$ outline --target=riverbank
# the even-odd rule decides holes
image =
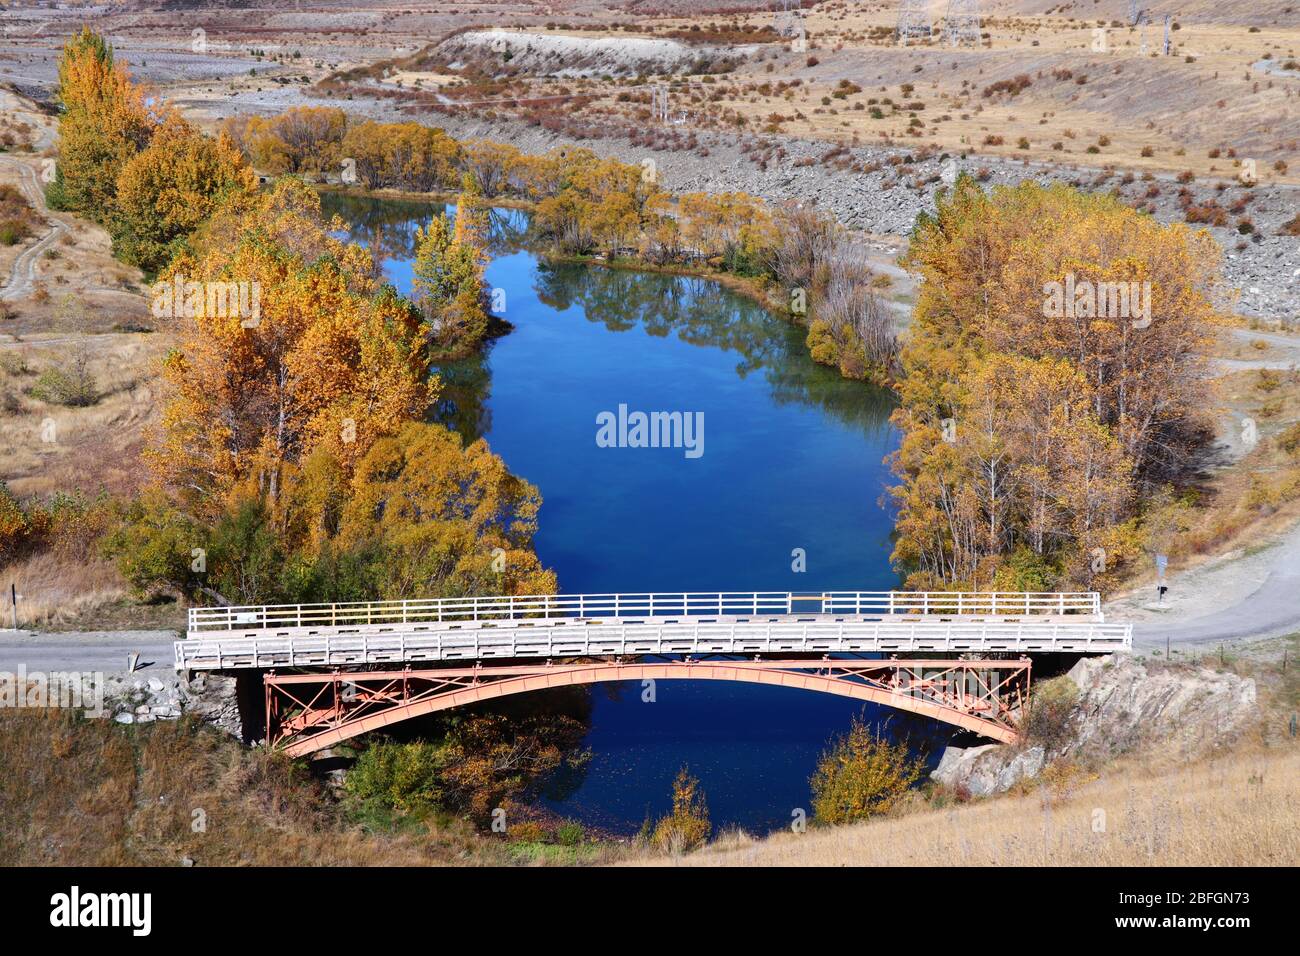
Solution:
[[[958,752],[936,772],[937,785],[891,814],[854,825],[777,833],[763,839],[736,832],[721,835],[701,851],[671,859],[643,856],[634,862],[645,865],[727,866],[944,866],[1196,866],[1295,865],[1300,858],[1300,839],[1291,802],[1300,767],[1300,749],[1290,723],[1300,702],[1300,670],[1294,662],[1300,634],[1189,664],[1131,657],[1085,659],[1076,670],[1078,696],[1060,720],[1061,737],[1054,746],[1033,740],[1014,746],[989,746]],[[1070,677],[1037,686],[1041,695]]]
[[[642,858],[639,865],[706,866],[978,866],[995,867],[1294,866],[1300,858],[1300,833],[1294,825],[1294,782],[1300,773],[1300,750],[1259,750],[1155,770],[1134,759],[1099,774],[1024,795],[965,805],[922,809],[897,818],[756,840],[742,834],[731,835],[697,853],[675,858]]]

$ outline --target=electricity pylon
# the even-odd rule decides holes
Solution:
[[[928,7],[928,0],[901,0],[897,29],[897,34],[900,42],[905,42],[910,38],[927,39],[931,36],[932,25]]]
[[[949,45],[964,45],[968,43],[978,46],[980,42],[980,13],[979,0],[950,0],[945,19],[945,34]]]

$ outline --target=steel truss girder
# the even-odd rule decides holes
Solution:
[[[1032,662],[1024,657],[1014,660],[860,660],[856,659],[780,660],[595,660],[421,669],[280,674],[271,672],[264,676],[267,742],[292,756],[304,756],[365,733],[429,713],[535,690],[625,680],[729,680],[806,689],[859,699],[926,716],[1007,744],[1019,739],[1018,718],[1028,703]]]

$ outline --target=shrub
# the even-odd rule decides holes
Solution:
[[[1029,708],[1024,718],[1023,731],[1026,742],[1039,744],[1049,751],[1057,750],[1069,738],[1071,717],[1079,695],[1078,688],[1068,676],[1061,676],[1038,683],[1032,694]]]
[[[704,795],[699,791],[699,780],[691,775],[684,765],[673,782],[672,813],[658,821],[650,838],[651,844],[661,851],[676,854],[688,852],[701,846],[708,840],[712,828]]]
[[[28,391],[31,396],[45,402],[72,407],[85,407],[95,404],[99,397],[95,383],[86,366],[86,358],[77,357],[61,366],[52,366],[41,373]]]
[[[556,828],[555,837],[556,842],[563,846],[578,846],[585,838],[585,830],[581,823],[574,821],[567,821]]]
[[[1290,455],[1294,455],[1300,451],[1300,421],[1290,426],[1278,435],[1276,440],[1279,448]]]
[[[13,246],[27,236],[28,232],[25,222],[13,219],[0,221],[0,245]]]
[[[444,764],[441,748],[434,744],[418,742],[400,744],[385,742],[367,748],[347,775],[345,787],[348,795],[363,803],[372,803],[400,813],[422,812],[438,805],[443,795],[439,777]]]
[[[818,821],[831,824],[851,822],[890,812],[921,776],[925,761],[911,756],[905,743],[891,741],[856,717],[847,734],[836,740],[820,759],[811,781],[814,815]]]

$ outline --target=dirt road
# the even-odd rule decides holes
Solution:
[[[0,301],[14,301],[27,297],[32,293],[37,276],[36,269],[39,259],[43,252],[59,240],[68,229],[62,221],[46,217],[46,222],[51,228],[37,242],[23,251],[14,262],[9,276],[4,287],[0,292]],[[0,156],[0,163],[18,170],[21,178],[21,188],[34,209],[45,218],[47,211],[43,192],[36,173],[29,164],[10,157]]]

